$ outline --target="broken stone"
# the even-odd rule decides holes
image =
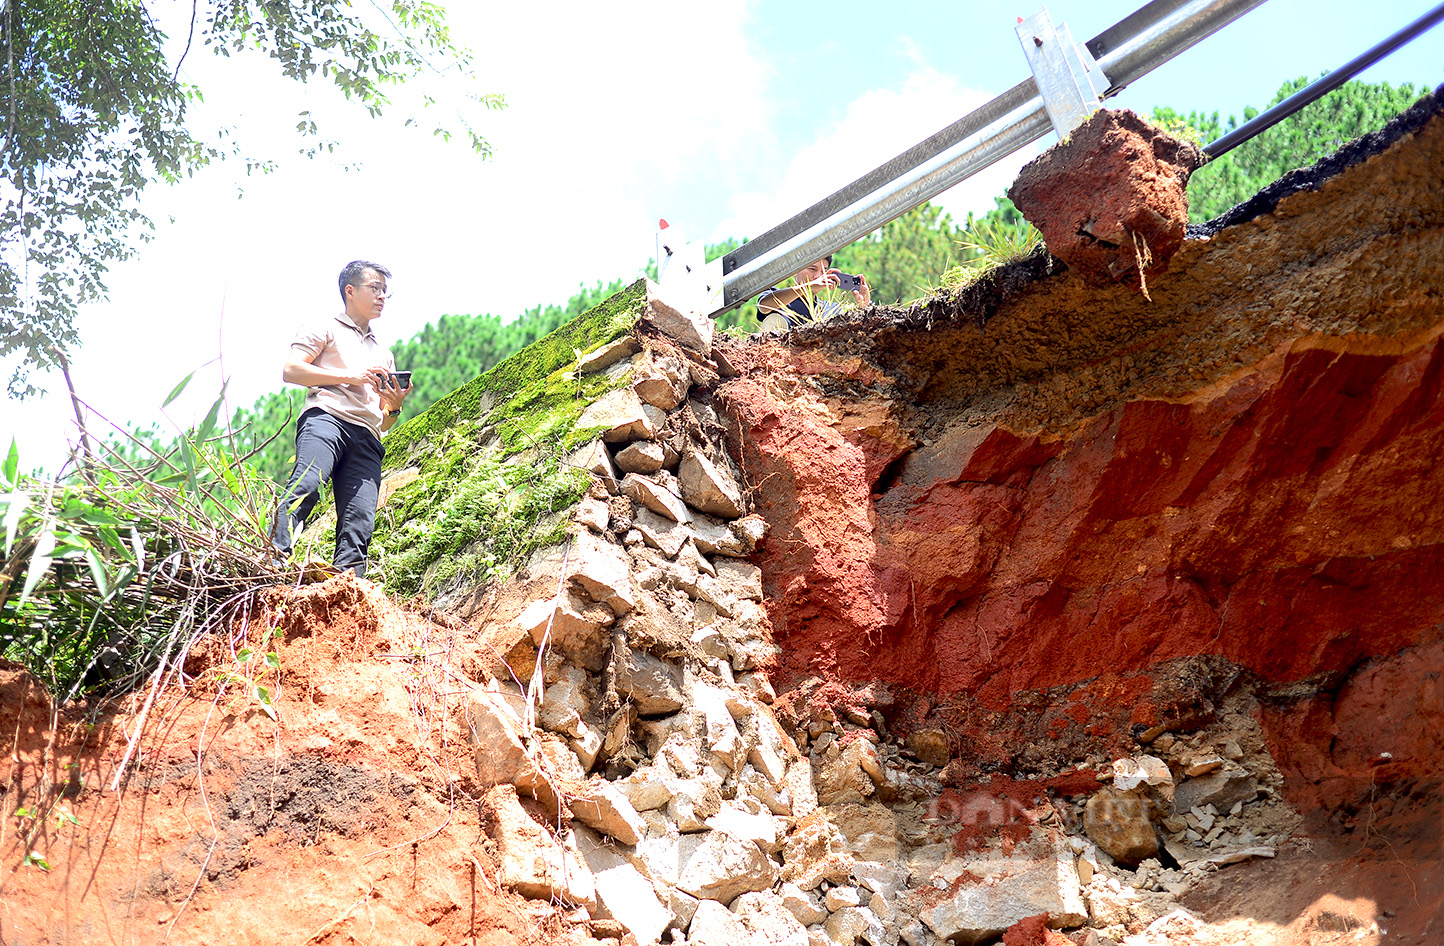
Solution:
[[[524,745],[522,716],[525,701],[521,694],[499,687],[493,689],[473,691],[467,705],[466,717],[474,747],[474,757],[482,788],[498,785],[509,785],[533,770],[533,763]]]
[[[723,559],[716,564],[717,580],[724,594],[740,601],[749,601],[760,602],[762,598],[761,568],[747,562]]]
[[[765,520],[754,514],[729,522],[722,522],[698,512],[693,518],[693,527],[696,532],[696,542],[699,550],[707,554],[716,554],[733,557],[744,557],[751,554],[766,532]]]
[[[594,351],[583,356],[578,362],[577,374],[585,374],[604,370],[622,359],[630,357],[640,351],[641,347],[636,339],[629,335],[603,345]]]
[[[906,740],[908,748],[924,763],[941,768],[951,760],[951,748],[946,734],[940,729],[923,729],[912,732]]]
[[[793,816],[800,819],[805,818],[815,812],[818,807],[818,798],[814,784],[812,766],[806,758],[799,757],[789,761],[783,786],[791,801]]]
[[[690,451],[683,456],[678,469],[678,476],[682,497],[690,506],[703,512],[725,519],[737,519],[746,513],[743,497],[734,477],[726,468],[715,463],[699,451]]]
[[[1238,761],[1244,758],[1244,751],[1236,740],[1229,739],[1224,742],[1222,749],[1223,755],[1228,759],[1234,761]]]
[[[518,625],[527,632],[538,648],[545,642],[583,667],[594,670],[600,670],[607,646],[605,629],[615,621],[616,614],[607,603],[590,601],[565,591],[558,597],[532,603],[517,619]],[[612,575],[611,580],[621,581],[619,576]]]
[[[889,899],[877,893],[872,893],[868,898],[867,907],[885,924],[894,919],[894,914]]]
[[[1212,804],[1217,809],[1227,809],[1237,802],[1253,800],[1257,794],[1257,784],[1253,776],[1246,772],[1232,771],[1216,771],[1201,777],[1188,779],[1178,785],[1175,792],[1174,811],[1182,815],[1194,808]]]
[[[537,723],[547,730],[569,736],[577,736],[585,725],[581,718],[590,713],[590,702],[587,696],[587,675],[577,665],[565,664],[557,679],[546,687],[536,708]]]
[[[644,720],[639,723],[644,739],[647,756],[662,760],[661,766],[664,770],[670,768],[662,755],[662,747],[675,735],[679,735],[686,740],[693,740],[694,720],[690,713],[679,713],[674,715]],[[687,771],[676,773],[689,777],[697,774],[700,761],[700,754],[697,759],[698,765]]]
[[[671,791],[667,804],[667,816],[675,823],[678,831],[685,833],[694,833],[708,830],[707,820],[721,810],[722,798],[716,783],[700,778],[681,778],[669,780],[668,784]]]
[[[737,675],[737,683],[748,695],[765,704],[772,704],[776,698],[775,690],[764,673],[748,672]]]
[[[828,910],[822,906],[811,896],[795,884],[783,883],[778,891],[783,904],[798,922],[805,927],[823,922],[827,918]]]
[[[689,720],[687,725],[670,734],[653,754],[655,760],[663,762],[676,774],[685,778],[695,777],[703,771],[703,758],[701,746],[692,738],[692,728]]]
[[[636,811],[641,812],[664,807],[671,796],[671,789],[667,783],[671,773],[659,772],[654,765],[646,765],[635,770],[628,776],[613,783],[626,797]]]
[[[1071,851],[1057,849],[1047,837],[1036,834],[1008,856],[996,850],[975,851],[963,856],[949,855],[933,876],[932,883],[946,885],[943,893],[936,886],[903,894],[906,905],[940,938],[963,944],[971,944],[999,936],[1012,925],[1028,917],[1048,912],[1051,927],[1081,926],[1087,916]]]
[[[597,532],[605,532],[609,521],[610,514],[607,502],[589,497],[580,501],[575,508],[573,515],[575,521]]]
[[[587,407],[575,423],[578,429],[601,428],[601,440],[607,443],[624,443],[636,440],[649,440],[655,437],[662,425],[644,408],[652,405],[645,405],[632,388],[618,388],[607,392]]]
[[[669,411],[677,407],[684,398],[691,379],[684,362],[674,354],[651,348],[633,364],[633,388],[643,401],[663,410]]]
[[[708,657],[726,659],[729,655],[729,648],[726,640],[716,628],[705,626],[698,626],[692,635],[689,641],[699,652]]]
[[[752,935],[753,942],[769,946],[808,946],[808,934],[804,926],[788,909],[780,895],[770,890],[743,893],[733,901],[730,908]]]
[[[1141,787],[1149,788],[1165,801],[1171,801],[1174,793],[1174,780],[1166,762],[1148,754],[1116,760],[1113,764],[1113,787],[1119,791],[1130,792]]]
[[[787,765],[798,756],[796,747],[771,712],[759,712],[752,716],[757,726],[757,743],[748,751],[747,759],[767,780],[774,788],[780,786],[787,775]]]
[[[858,862],[886,862],[897,860],[898,844],[896,820],[891,810],[884,805],[873,803],[829,805],[819,809],[837,829],[844,839],[848,850]]]
[[[569,558],[569,576],[594,600],[606,604],[618,615],[624,614],[636,607],[638,596],[632,584],[629,558],[624,549],[588,532],[575,536]]]
[[[745,765],[737,780],[738,791],[740,796],[752,798],[776,815],[787,816],[792,815],[792,807],[790,799],[785,789],[780,789],[751,765]]]
[[[647,286],[647,306],[643,320],[664,334],[674,339],[687,348],[696,351],[705,357],[710,357],[715,323],[705,314],[676,305],[659,295],[657,286],[649,282]]]
[[[584,772],[590,772],[595,765],[603,746],[603,740],[601,734],[591,728],[584,722],[579,721],[576,725],[578,730],[574,737],[569,739],[568,743],[577,756]]]
[[[862,860],[858,860],[853,867],[852,876],[864,887],[890,901],[895,900],[896,896],[908,886],[909,871],[905,868],[889,863]]]
[[[648,545],[660,551],[669,558],[675,558],[684,546],[692,537],[692,531],[688,526],[667,517],[657,514],[648,508],[639,509],[633,523]],[[695,577],[691,582],[695,585]]]
[[[828,890],[824,898],[824,903],[829,911],[836,911],[848,907],[861,906],[861,897],[857,888],[846,886],[836,886]]]
[[[573,843],[592,875],[596,892],[597,907],[594,913],[597,917],[615,919],[642,944],[657,943],[672,920],[672,912],[657,897],[650,882],[620,853],[597,834],[584,827],[572,831]]]
[[[1206,756],[1193,759],[1184,769],[1184,774],[1190,778],[1196,778],[1217,770],[1223,765],[1224,760],[1217,756]]]
[[[846,839],[822,811],[814,811],[800,819],[784,842],[782,880],[793,883],[804,891],[814,889],[825,880],[834,883],[844,883],[850,877],[855,861],[848,851]]]
[[[522,807],[513,785],[496,785],[488,791],[483,801],[488,833],[496,844],[500,885],[533,899],[556,900],[592,907],[597,904],[594,880],[586,864],[574,853],[557,842],[547,830],[533,820]]]
[[[674,713],[682,707],[684,698],[681,686],[683,674],[675,665],[641,651],[629,650],[628,659],[621,661],[617,671],[615,685],[617,693],[632,701],[641,715],[660,715]]]
[[[677,889],[673,885],[666,888],[667,905],[674,917],[671,927],[683,931],[689,927],[701,902],[698,898]]]
[[[1158,853],[1158,842],[1149,813],[1149,802],[1138,794],[1120,791],[1112,786],[1105,786],[1088,799],[1084,815],[1084,828],[1089,838],[1118,862],[1132,867]]]
[[[650,474],[662,469],[664,457],[663,448],[657,443],[650,441],[635,441],[617,453],[614,459],[616,467],[624,473]]]
[[[559,815],[563,800],[559,793],[585,783],[585,774],[579,761],[564,740],[551,733],[539,732],[533,734],[531,754],[533,765],[519,773],[514,783],[518,789],[539,801],[553,820]]]
[[[769,889],[777,878],[776,868],[771,860],[752,842],[736,838],[722,831],[712,831],[699,835],[683,835],[679,842],[681,869],[676,886],[694,896],[730,904],[735,897],[745,892]]]
[[[736,802],[724,801],[717,813],[706,820],[706,826],[715,831],[724,831],[736,838],[750,841],[767,853],[774,853],[781,849],[781,840],[786,830],[785,824],[779,825],[778,820],[767,812],[752,813]]]
[[[869,908],[860,906],[846,906],[833,913],[824,924],[824,930],[830,942],[836,946],[851,946],[861,938],[872,944],[884,944],[887,938],[886,933],[880,920]]]
[[[658,812],[653,812],[648,815],[657,817],[658,825],[649,826],[649,832],[634,846],[631,861],[644,875],[668,887],[675,887],[680,874],[681,864],[680,842],[681,836],[673,824]]]
[[[691,686],[693,708],[702,715],[705,722],[705,744],[708,750],[725,762],[729,770],[736,771],[743,761],[742,754],[744,747],[740,733],[728,707],[726,694],[718,688],[695,679]]]
[[[846,745],[836,757],[825,759],[816,774],[817,797],[822,805],[832,805],[850,802],[862,802],[872,795],[882,777],[881,763],[875,746],[867,739],[855,739]]]
[[[639,841],[645,830],[645,826],[637,811],[624,793],[607,780],[599,777],[594,777],[578,788],[566,801],[574,819],[605,835],[612,837],[624,844],[633,845]]]
[[[596,475],[608,492],[615,494],[618,490],[616,471],[609,453],[600,440],[594,440],[574,451],[569,458],[569,463],[572,467],[588,471]]]
[[[1050,251],[1087,279],[1105,283],[1164,268],[1183,242],[1188,216],[1186,188],[1190,174],[1204,162],[1199,146],[1174,138],[1127,110],[1099,109],[1059,143],[1025,166],[1007,193],[1024,217],[1039,229]]]
[[[659,479],[664,476],[670,481],[670,475],[658,472],[652,478],[633,473],[626,474],[620,485],[621,492],[652,511],[676,522],[689,522],[690,513],[679,494]]]
[[[714,899],[704,899],[699,902],[693,917],[687,929],[687,942],[693,946],[751,946],[752,938],[749,931],[738,917]]]

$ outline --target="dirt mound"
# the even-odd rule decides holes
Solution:
[[[470,747],[456,719],[458,682],[478,657],[474,635],[387,600],[375,587],[345,576],[301,589],[277,588],[265,594],[230,642],[210,638],[188,658],[189,686],[131,695],[119,709],[72,706],[57,716],[23,670],[0,670],[0,729],[13,739],[6,757],[0,941],[20,943],[107,942],[206,944],[215,942],[350,943],[561,943],[586,941],[559,909],[497,889],[494,853],[482,827]]]

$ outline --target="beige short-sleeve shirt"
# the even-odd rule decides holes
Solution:
[[[373,367],[382,367],[389,371],[395,370],[394,358],[389,350],[380,344],[373,332],[363,330],[343,313],[327,319],[308,322],[300,326],[291,347],[303,352],[311,363],[319,367],[361,370]],[[319,407],[342,420],[366,427],[380,440],[383,416],[379,392],[370,384],[338,384],[308,387],[304,408]]]

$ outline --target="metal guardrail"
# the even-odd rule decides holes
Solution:
[[[1057,111],[1057,88],[1040,91],[1039,82],[1050,83],[1050,77],[1029,51],[1037,77],[1028,79],[819,202],[722,257],[707,263],[698,274],[713,318],[779,282],[797,270],[862,237],[1054,129],[1049,110]],[[1062,51],[1054,54],[1072,56],[1072,70],[1087,99],[1105,84],[1077,73],[1078,58],[1084,70],[1099,69],[1108,82],[1098,98],[1107,98],[1259,5],[1266,0],[1154,0],[1081,46],[1074,48],[1065,27],[1058,29]],[[1376,52],[1356,72],[1409,41],[1444,16],[1444,4],[1343,68],[1350,68]],[[1291,99],[1205,149],[1213,150],[1289,103]],[[1040,48],[1056,39],[1047,33],[1031,37]],[[1348,79],[1344,76],[1308,101]],[[1043,10],[1043,30],[1053,29]],[[1058,129],[1060,136],[1072,128]]]
[[[1440,4],[1358,56],[1275,105],[1238,128],[1205,146],[1204,150],[1210,159],[1217,158],[1337,88],[1358,74],[1440,23],[1444,21],[1444,2]]]
[[[1036,81],[1030,78],[811,207],[720,259],[720,274],[709,272],[707,281],[715,286],[720,275],[722,298],[714,316],[779,282],[791,273],[856,240],[975,173],[1047,134],[1053,128]],[[1105,96],[1114,93],[1257,6],[1265,0],[1155,0],[1085,44],[1087,51],[1109,81]]]

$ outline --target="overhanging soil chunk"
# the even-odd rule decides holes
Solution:
[[[1172,137],[1128,110],[1099,110],[1065,139],[1025,166],[1007,194],[1024,216],[1040,230],[1051,253],[1094,282],[1139,279],[1146,293],[1146,274],[1166,270],[1167,262],[1183,243],[1189,210],[1185,190],[1191,173],[1204,162],[1198,146]]]

